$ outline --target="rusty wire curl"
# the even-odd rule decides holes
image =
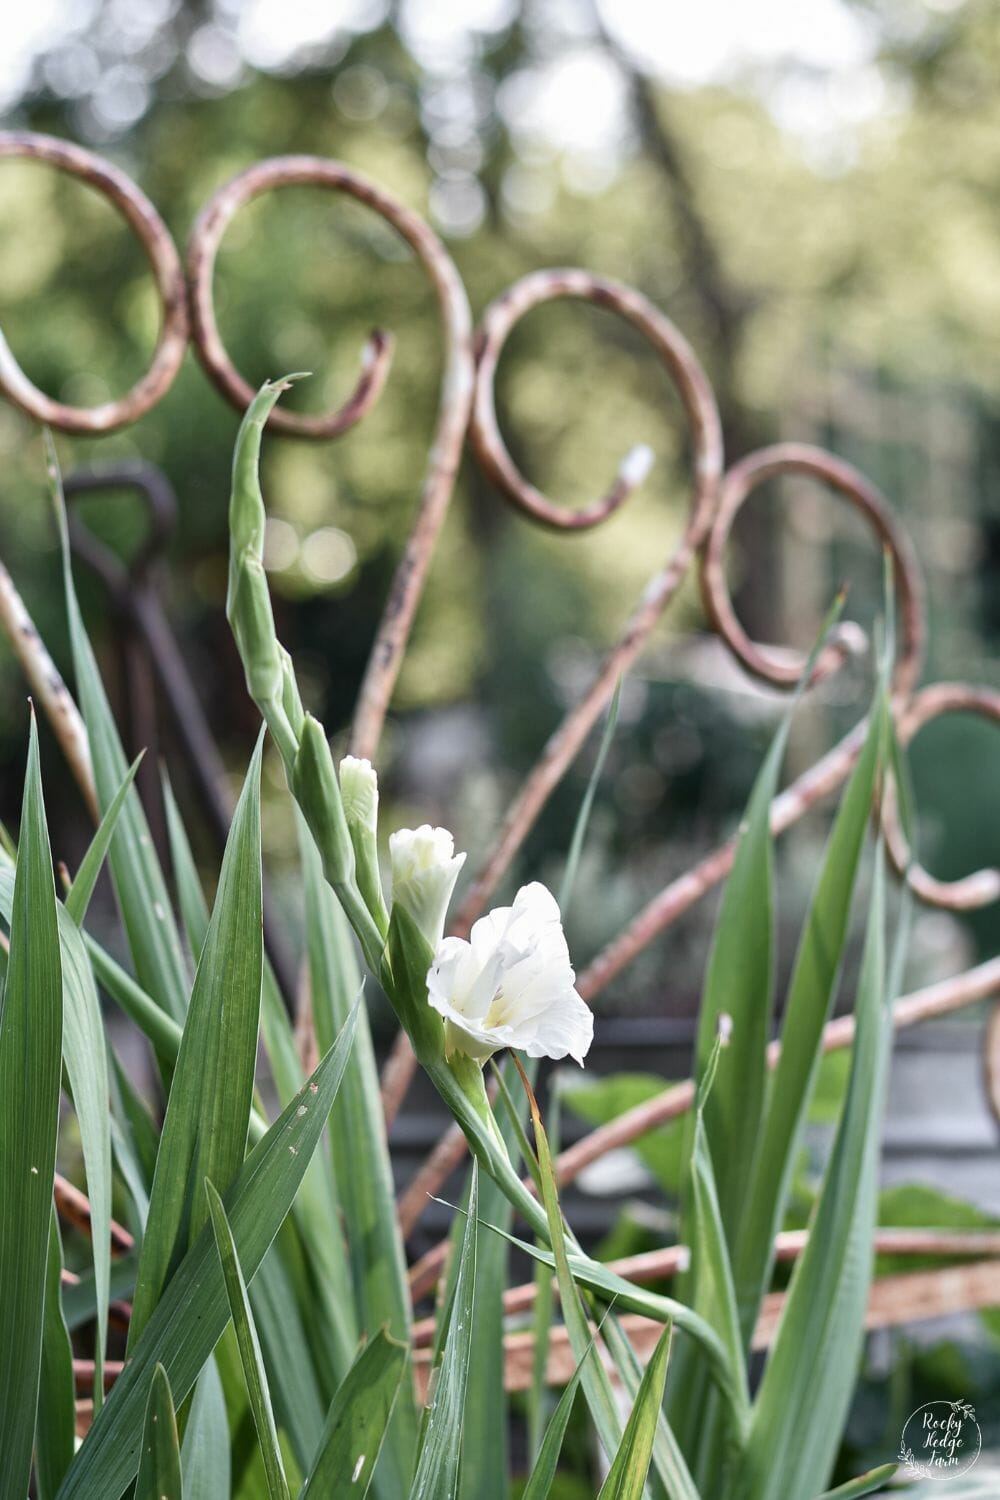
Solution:
[[[703,520],[721,470],[722,446],[718,416],[711,388],[691,347],[672,322],[646,297],[623,284],[578,269],[558,268],[530,274],[513,285],[486,309],[476,335],[477,362],[476,387],[470,426],[470,439],[482,470],[516,507],[538,522],[556,530],[587,530],[609,518],[644,479],[653,455],[646,447],[632,449],[622,460],[616,480],[604,496],[588,506],[571,511],[552,502],[522,475],[509,453],[499,428],[495,403],[495,376],[503,348],[514,327],[528,312],[542,304],[562,298],[582,300],[614,312],[643,335],[666,365],[682,402],[690,427],[695,488],[692,505],[697,519]]]
[[[941,880],[931,875],[912,855],[900,822],[894,790],[891,783],[886,789],[882,813],[888,851],[897,871],[904,875],[913,892],[924,904],[952,911],[971,911],[1000,900],[1000,869],[987,867],[954,880]],[[906,748],[926,725],[936,718],[953,713],[971,713],[1000,726],[1000,692],[994,689],[953,682],[942,682],[926,687],[916,694],[898,719],[899,742]]]
[[[222,395],[241,413],[256,395],[256,390],[236,369],[225,348],[214,312],[213,279],[217,254],[226,231],[239,209],[266,192],[291,186],[316,186],[347,193],[389,221],[426,264],[426,242],[430,232],[422,221],[362,175],[336,161],[313,156],[281,156],[259,162],[225,183],[201,210],[191,232],[187,252],[187,269],[194,345],[200,364]],[[298,413],[276,405],[268,418],[270,429],[305,438],[330,439],[345,433],[366,415],[377,402],[389,373],[394,343],[392,335],[379,327],[370,332],[361,354],[361,373],[350,396],[335,411],[319,414]]]
[[[718,505],[702,557],[700,581],[704,606],[714,629],[747,672],[777,687],[794,687],[800,679],[807,663],[803,655],[753,643],[736,615],[726,582],[724,558],[732,527],[744,503],[757,488],[771,478],[786,474],[804,475],[821,482],[857,509],[891,555],[902,628],[894,678],[894,691],[904,699],[915,689],[923,662],[926,631],[923,583],[919,565],[909,540],[880,491],[854,467],[819,448],[797,443],[783,443],[757,450],[733,465],[723,479]],[[849,652],[855,631],[849,624],[839,627],[816,663],[813,681],[818,682],[838,669]]]
[[[500,836],[456,917],[455,930],[466,933],[506,870],[541,809],[612,696],[616,683],[633,663],[657,621],[677,591],[710,526],[724,463],[721,424],[712,388],[693,350],[670,320],[651,301],[619,283],[581,271],[559,270],[531,274],[510,288],[486,310],[479,331],[476,393],[469,433],[480,465],[512,502],[536,520],[565,529],[594,525],[614,512],[634,486],[625,459],[625,476],[605,499],[585,511],[562,512],[523,479],[510,460],[496,424],[493,385],[498,357],[513,326],[526,312],[549,300],[568,297],[591,302],[617,313],[641,333],[666,366],[683,404],[689,428],[694,489],[686,528],[671,555],[647,585],[616,646],[608,653],[593,684],[548,740],[537,763],[509,809]]]
[[[11,402],[35,420],[67,433],[101,435],[135,422],[159,402],[171,386],[180,367],[188,340],[187,304],[183,273],[177,249],[159,213],[138,186],[114,165],[90,151],[63,140],[36,132],[0,132],[0,159],[22,158],[46,163],[102,193],[132,228],[143,248],[154,277],[161,304],[161,328],[149,368],[125,395],[92,408],[69,405],[44,394],[27,376],[0,333],[0,390]]]

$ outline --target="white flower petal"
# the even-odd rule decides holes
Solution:
[[[453,836],[445,829],[423,825],[415,830],[403,829],[391,835],[389,841],[393,900],[405,907],[434,950],[440,943],[448,907],[457,878],[466,857],[464,853],[455,855]]]
[[[529,1056],[574,1057],[581,1065],[593,1038],[593,1014],[574,988],[574,976],[556,902],[545,887],[537,882],[520,888],[511,907],[496,908],[474,923],[469,942],[451,937],[440,944],[427,978],[429,1002],[446,1020],[446,1049],[459,1050],[481,1061],[493,1052],[509,1046],[526,1052]]]

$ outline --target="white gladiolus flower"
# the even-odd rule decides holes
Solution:
[[[415,830],[403,829],[391,835],[389,841],[393,901],[404,906],[434,950],[440,943],[448,907],[458,874],[466,858],[465,853],[455,855],[453,835],[445,829],[431,827],[425,824]]]
[[[347,755],[340,761],[339,774],[341,796],[345,814],[349,823],[354,821],[373,832],[377,829],[378,791],[377,778],[369,760]]]
[[[541,883],[533,883],[520,888],[511,907],[496,908],[473,924],[469,941],[450,936],[441,943],[427,978],[430,1004],[446,1019],[446,1053],[461,1052],[481,1062],[501,1048],[517,1048],[532,1057],[573,1058],[581,1065],[593,1039],[593,1014],[574,987],[575,978],[555,898]]]

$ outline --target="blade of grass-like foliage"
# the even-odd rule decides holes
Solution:
[[[458,1490],[459,1500],[477,1500],[484,1494],[507,1495],[509,1488],[509,1413],[504,1381],[503,1315],[502,1296],[508,1281],[509,1245],[495,1235],[478,1245],[472,1322],[476,1332],[469,1354],[468,1378],[470,1395],[463,1425],[463,1453]],[[498,1187],[488,1177],[480,1184],[480,1213],[509,1223],[513,1211]]]
[[[62,1253],[58,1222],[53,1204],[50,1217],[39,1392],[35,1439],[38,1500],[52,1500],[73,1456],[75,1445],[75,1395],[72,1348],[62,1306],[61,1292]]]
[[[185,827],[167,774],[164,769],[161,781],[171,863],[183,926],[193,957],[197,963],[207,933],[210,915]]]
[[[439,1377],[431,1401],[415,1476],[410,1492],[410,1500],[454,1500],[457,1494],[471,1347],[474,1330],[473,1318],[478,1224],[478,1163],[473,1162],[468,1207],[460,1254],[460,1263]]]
[[[700,1500],[699,1492],[690,1473],[676,1437],[668,1422],[661,1403],[655,1432],[652,1459],[656,1470],[647,1476],[647,1486],[658,1500]],[[644,1373],[636,1351],[624,1333],[613,1310],[608,1312],[602,1326],[606,1329],[605,1342],[616,1364],[624,1390],[632,1401],[636,1400]]]
[[[712,944],[701,1005],[696,1054],[696,1077],[700,1079],[714,1046],[720,1014],[729,1013],[733,1023],[733,1040],[719,1064],[719,1083],[707,1105],[705,1123],[716,1166],[716,1184],[722,1221],[729,1242],[733,1244],[742,1211],[765,1101],[768,1072],[765,1052],[770,1037],[773,1003],[773,841],[770,828],[770,808],[775,797],[793,715],[824,644],[843,607],[844,595],[840,595],[832,606],[755,782],[742,824],[734,862],[724,890]]]
[[[147,1402],[142,1440],[142,1449],[135,1489],[135,1500],[183,1500],[181,1458],[175,1412],[169,1381],[163,1366],[158,1364],[155,1368]]]
[[[250,1301],[272,1386],[278,1421],[284,1424],[300,1463],[309,1462],[322,1427],[324,1405],[299,1308],[277,1245],[269,1253],[254,1280]],[[186,830],[168,780],[164,775],[164,793],[174,877],[188,942],[196,961],[200,960],[209,925],[209,913]],[[303,1073],[286,1009],[265,953],[263,965],[260,1023],[272,1076],[282,1108],[303,1084]],[[334,1252],[342,1238],[335,1218],[317,1213],[322,1190],[323,1163],[318,1155],[309,1166],[294,1211],[297,1217],[312,1216],[315,1235],[326,1253],[321,1284],[330,1283],[338,1305],[342,1305],[346,1283],[331,1276],[329,1263],[342,1268],[344,1258]],[[322,1317],[314,1308],[311,1319],[320,1337],[328,1338]],[[323,1049],[333,1041],[333,1032],[322,1040]],[[326,1341],[332,1346],[346,1341],[331,1338]]]
[[[820,1496],[817,1500],[858,1500],[862,1497],[871,1494],[892,1479],[898,1468],[898,1464],[890,1463],[874,1469]]]
[[[190,1244],[204,1223],[207,1207],[196,1185],[209,1175],[227,1188],[244,1158],[253,1095],[263,967],[260,831],[260,771],[262,742],[259,738],[230,830],[212,916],[199,963],[170,1091],[154,1177],[129,1336],[129,1351],[134,1348],[180,1255],[186,1237]]]
[[[565,1434],[582,1378],[582,1360],[578,1365],[564,1390],[546,1427],[536,1454],[531,1457],[531,1470],[520,1500],[546,1500],[555,1479]],[[590,1358],[595,1348],[596,1335],[590,1341],[584,1359]],[[599,1327],[598,1334],[605,1325],[605,1318]]]
[[[532,1320],[533,1342],[532,1382],[527,1397],[528,1445],[532,1460],[539,1457],[548,1407],[548,1393],[545,1379],[553,1308],[553,1272],[539,1261],[535,1269],[535,1295]],[[576,883],[580,861],[598,787],[617,726],[623,678],[619,678],[615,687],[592,771],[575,821],[559,892],[558,902],[564,922]],[[483,1202],[483,1215],[490,1222],[508,1228],[513,1218],[510,1205],[494,1192],[495,1203]],[[550,1153],[558,1155],[559,1095],[554,1089],[550,1094],[546,1125]],[[494,1068],[506,1106],[512,1131],[523,1137],[523,1126],[519,1110],[512,1105],[502,1072]],[[535,1167],[532,1153],[524,1141],[521,1152],[530,1171]],[[536,1068],[532,1070],[529,1063],[527,1070],[534,1086]]]
[[[355,1049],[331,1117],[330,1150],[336,1194],[342,1212],[358,1329],[371,1335],[385,1324],[395,1339],[409,1344],[411,1310],[404,1249],[395,1208],[395,1191],[367,1010],[359,1018]],[[361,982],[351,934],[341,907],[324,879],[319,854],[302,817],[296,813],[303,875],[308,959],[314,1025],[321,1050],[338,1028]],[[396,1404],[378,1475],[378,1487],[402,1496],[412,1475],[417,1436],[416,1411],[407,1388]]]
[[[534,1273],[535,1298],[532,1313],[532,1380],[527,1396],[528,1451],[533,1462],[540,1457],[544,1431],[547,1435],[546,1413],[550,1404],[546,1377],[554,1303],[554,1273],[541,1262],[536,1262]],[[558,1157],[560,1146],[560,1095],[557,1087],[551,1087],[547,1119],[547,1134],[551,1153]]]
[[[132,1204],[130,1217],[137,1239],[141,1240],[148,1215],[149,1200],[159,1139],[159,1134],[145,1103],[127,1075],[109,1041],[108,1048],[111,1103],[110,1128],[113,1155]]]
[[[105,859],[127,795],[143,757],[144,752],[140,752],[128,770],[100,823],[73,880],[64,902],[66,909],[77,926],[82,926],[96,882]]]
[[[195,961],[199,959],[208,928],[210,914],[185,826],[168,777],[164,771],[162,785],[174,881],[186,937]],[[304,1077],[287,1010],[265,951],[261,1009],[261,1029],[275,1087],[282,1108],[302,1084]]]
[[[110,1115],[106,1041],[96,986],[79,930],[64,908],[58,912],[63,984],[63,1058],[79,1128],[91,1214],[91,1248],[97,1294],[95,1345],[95,1409],[100,1407],[103,1396],[103,1360],[107,1337],[112,1183]]]
[[[32,716],[10,925],[8,965],[0,1017],[0,1377],[0,1496],[4,1500],[23,1500],[27,1493],[37,1406],[61,1076],[62,1034],[62,985],[55,891],[40,777],[36,725]]]
[[[567,1335],[581,1374],[581,1382],[596,1431],[610,1462],[620,1442],[621,1427],[609,1379],[601,1361],[585,1359],[591,1340],[590,1330],[581,1305],[566,1247],[565,1232],[547,1138],[534,1092],[516,1054],[511,1053],[526,1092],[535,1136],[541,1193],[547,1218],[552,1249],[552,1261],[556,1274]],[[531,1245],[529,1252],[546,1261],[546,1253]]]
[[[325,1403],[315,1366],[306,1324],[314,1322],[321,1338],[332,1342],[322,1311],[308,1286],[298,1293],[293,1281],[293,1256],[300,1248],[291,1224],[286,1222],[259,1269],[248,1294],[272,1391],[278,1426],[285,1430],[300,1468],[309,1468],[323,1429]],[[305,1182],[295,1209],[300,1209]]]
[[[206,1363],[197,1381],[183,1438],[181,1457],[184,1500],[225,1500],[231,1493],[230,1445],[225,1398],[214,1355]]]
[[[383,1328],[360,1352],[333,1399],[316,1459],[300,1493],[300,1500],[310,1496],[318,1500],[343,1494],[365,1500],[390,1422],[393,1409],[404,1380],[409,1354],[408,1346],[399,1344]]]
[[[63,1060],[79,1127],[92,1219],[91,1249],[98,1292],[96,1309],[97,1329],[95,1344],[95,1402],[99,1407],[103,1394],[103,1357],[107,1334],[108,1280],[110,1272],[111,1156],[106,1045],[98,995],[79,931],[64,907],[57,904],[56,912],[62,982],[62,1046]],[[15,876],[9,868],[0,868],[0,914],[12,921],[15,896]]]
[[[265,1469],[270,1500],[289,1500],[288,1488],[278,1444],[277,1430],[271,1403],[259,1340],[250,1307],[247,1289],[230,1226],[220,1197],[210,1180],[206,1179],[204,1186],[234,1326],[249,1397]]]
[[[848,932],[849,916],[884,745],[888,712],[882,688],[872,708],[871,723],[862,753],[848,784],[830,834],[790,980],[781,1037],[782,1047],[753,1164],[745,1218],[734,1251],[734,1270],[744,1345],[748,1345],[772,1271],[774,1238],[783,1223],[792,1173],[821,1056],[823,1030],[833,1005]]]
[[[607,1477],[599,1493],[598,1500],[642,1500],[653,1451],[663,1394],[672,1333],[671,1325],[666,1325],[644,1373],[620,1444]]]
[[[694,1234],[692,1238],[694,1286],[693,1308],[718,1334],[736,1377],[739,1405],[733,1413],[737,1425],[736,1438],[741,1439],[749,1414],[749,1396],[731,1263],[718,1200],[713,1160],[707,1136],[705,1114],[728,1035],[728,1027],[725,1021],[700,1084],[696,1101],[694,1135],[690,1167],[690,1199]]]
[[[137,1425],[155,1363],[162,1363],[178,1399],[184,1400],[230,1319],[225,1287],[211,1229],[206,1225],[174,1274],[112,1392],[79,1451],[60,1490],[58,1500],[89,1500],[98,1495],[120,1495],[135,1473],[138,1462]],[[353,1011],[336,1042],[305,1085],[248,1156],[224,1198],[240,1262],[247,1277],[252,1279],[288,1211],[324,1128],[350,1053],[357,1011]]]
[[[377,1070],[366,1011],[359,1018],[355,1051],[331,1117],[331,1150],[338,1196],[343,1210],[352,1268],[359,1327],[371,1334],[386,1322],[394,1338],[409,1341],[410,1303],[406,1279],[406,1262],[394,1206],[394,1184],[379,1093]],[[313,1019],[321,1049],[340,1026],[362,982],[350,932],[337,899],[324,880],[319,855],[303,820],[298,816]]]
[[[618,678],[608,709],[606,721],[595,761],[575,822],[559,892],[559,905],[564,922],[575,884],[587,830],[598,786],[617,726],[623,678]]]
[[[793,1272],[784,1311],[759,1388],[737,1493],[741,1500],[807,1500],[832,1468],[856,1378],[873,1257],[872,1245],[877,1216],[877,1179],[881,1125],[891,1040],[891,999],[886,976],[884,854],[879,843],[855,1010],[857,1026],[847,1093],[821,1192],[812,1218],[808,1243]]]
[[[176,924],[141,802],[134,786],[128,790],[109,851],[109,865],[139,983],[171,1017],[182,1021],[188,998],[188,983]],[[65,596],[77,690],[87,730],[99,806],[106,813],[127,774],[127,764],[76,596],[60,475],[52,438],[46,433],[48,474],[58,521],[62,552]]]

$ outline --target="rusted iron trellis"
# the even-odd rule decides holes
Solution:
[[[938,715],[970,711],[1000,723],[1000,692],[958,683],[940,683],[918,690],[926,646],[926,610],[920,571],[912,546],[888,502],[861,473],[820,448],[787,442],[743,456],[726,469],[716,399],[696,355],[671,321],[639,292],[583,270],[557,269],[526,276],[487,307],[475,336],[464,286],[443,244],[420,217],[343,163],[312,156],[279,157],[258,163],[219,189],[192,228],[184,265],[164,222],[137,186],[109,162],[68,142],[28,132],[0,132],[0,158],[26,158],[49,164],[104,193],[138,236],[150,263],[161,302],[161,331],[149,370],[125,396],[93,408],[67,406],[35,388],[0,335],[0,392],[30,416],[64,433],[111,433],[139,419],[169,390],[189,340],[210,378],[239,411],[254,394],[223,348],[213,308],[212,279],[217,250],[233,216],[254,196],[297,183],[348,194],[385,219],[414,252],[430,280],[441,314],[446,351],[438,420],[415,520],[394,577],[359,695],[350,742],[354,754],[374,756],[467,436],[485,476],[530,519],[549,528],[574,531],[599,525],[621,506],[645,476],[650,455],[643,449],[627,454],[608,493],[576,511],[559,508],[518,472],[495,419],[494,379],[505,342],[522,316],[555,298],[574,298],[606,308],[636,328],[667,368],[685,415],[692,476],[689,517],[680,540],[653,576],[591,684],[550,737],[503,820],[455,919],[455,931],[466,933],[506,873],[537,817],[692,568],[697,574],[710,624],[745,671],[780,688],[796,682],[804,664],[788,651],[757,645],[744,631],[728,593],[724,559],[733,520],[754,489],[777,474],[809,474],[857,509],[895,562],[901,625],[893,682],[893,710],[903,744]],[[871,1327],[997,1301],[997,1244],[991,1235],[937,1235],[930,1229],[896,1237],[888,1248],[903,1253],[971,1257],[971,1264],[877,1281],[868,1313]],[[579,989],[591,1000],[664,930],[727,876],[735,849],[730,839],[660,891],[580,974]],[[86,740],[76,708],[0,561],[0,621],[51,720],[92,812],[97,808]],[[274,408],[271,429],[314,439],[334,438],[358,423],[378,400],[390,369],[393,337],[376,328],[364,346],[360,380],[337,411],[309,417]],[[558,1158],[561,1179],[569,1182],[589,1163],[692,1107],[692,1085],[682,1082],[585,1137]],[[911,861],[888,798],[885,815],[892,860],[922,902],[967,911],[1000,898],[1000,870],[985,869],[953,882],[939,881]],[[861,724],[781,793],[771,823],[779,834],[844,782],[860,750],[865,726]],[[897,1001],[895,1023],[903,1027],[1000,994],[1000,958]],[[465,1140],[450,1130],[418,1173],[399,1203],[404,1231],[412,1230],[428,1197],[460,1159]],[[411,1049],[401,1037],[382,1077],[385,1112],[391,1124],[415,1069]],[[1000,1116],[1000,1013],[997,1009],[988,1031],[985,1064],[991,1103]],[[215,775],[199,712],[180,731],[206,782]],[[834,673],[855,644],[857,631],[843,625],[817,664],[816,678]],[[443,1244],[411,1269],[414,1298],[431,1289],[444,1262]],[[78,1225],[88,1223],[87,1200],[63,1183],[56,1192],[60,1211]],[[516,1388],[532,1358],[515,1335],[507,1350],[508,1384]],[[665,1275],[682,1250],[675,1246],[650,1264],[622,1267],[633,1276]],[[850,1045],[853,1018],[832,1020],[823,1039],[827,1050]],[[565,1352],[556,1340],[550,1373],[557,1380],[569,1374]],[[166,660],[168,635],[146,613],[146,641],[159,640]],[[778,1253],[791,1257],[801,1250],[801,1236],[782,1237]],[[507,1297],[510,1312],[528,1304],[529,1291],[515,1287]],[[777,1313],[768,1303],[758,1334],[766,1340]],[[98,562],[113,590],[121,583],[106,560]],[[183,718],[184,687],[173,703]],[[80,1381],[93,1374],[81,1361]]]

